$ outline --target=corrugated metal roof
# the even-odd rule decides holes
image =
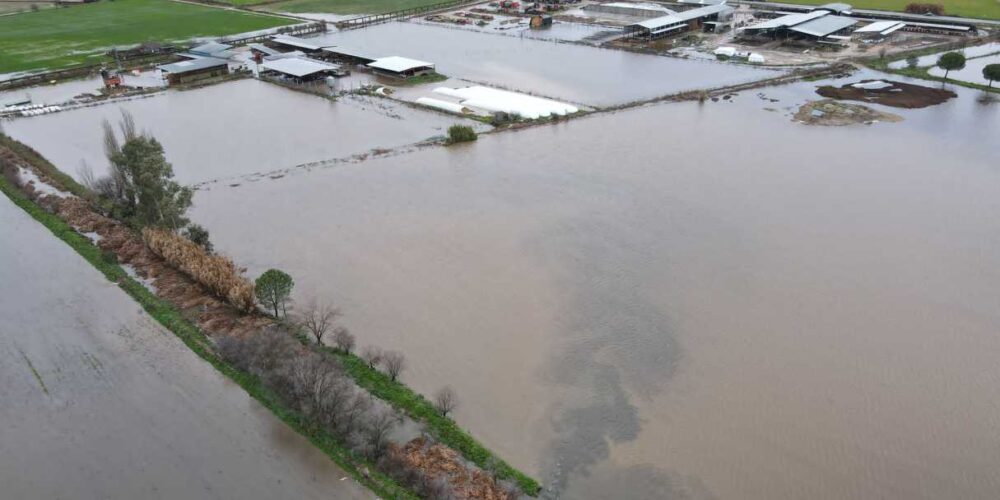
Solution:
[[[354,58],[363,60],[374,61],[380,58],[380,57],[352,47],[336,46],[327,46],[322,48],[323,50],[332,54],[342,56]]]
[[[281,52],[271,48],[259,43],[251,43],[247,45],[251,50],[255,50],[269,56],[280,54]]]
[[[433,63],[426,62],[397,56],[391,56],[377,59],[373,62],[368,64],[369,67],[398,73],[414,69],[425,67],[434,67]]]
[[[280,44],[299,48],[304,50],[313,51],[319,50],[323,47],[314,44],[304,39],[287,35],[277,35],[271,38],[275,42]]]
[[[283,58],[285,59],[268,60],[261,64],[261,69],[264,70],[276,71],[285,74],[297,77],[303,77],[327,71],[333,71],[339,69],[338,65],[331,64],[307,58]]]
[[[825,37],[843,29],[858,24],[857,20],[850,18],[838,16],[825,16],[788,28],[792,31],[818,37]]]
[[[215,42],[209,42],[192,48],[188,51],[195,54],[210,56],[216,53],[227,51],[233,47],[231,45]]]
[[[712,15],[718,14],[731,8],[723,4],[716,4],[689,10],[636,23],[629,27],[640,27],[648,30],[653,31],[670,26],[687,22]]]
[[[852,9],[852,5],[845,3],[829,3],[814,8],[813,10],[827,10],[838,13],[849,13]]]
[[[856,33],[880,33],[896,26],[897,25],[903,25],[904,23],[900,21],[877,21],[853,31]]]
[[[201,57],[199,58],[162,65],[158,65],[157,68],[164,72],[176,74],[223,66],[227,66],[228,62],[222,59],[207,57]]]
[[[813,11],[806,13],[790,14],[749,26],[744,28],[746,30],[771,30],[781,28],[786,28],[794,26],[829,15],[829,11]]]

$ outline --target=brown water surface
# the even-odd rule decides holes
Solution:
[[[840,79],[740,94],[733,102],[665,104],[518,132],[485,136],[473,145],[438,149],[198,193],[193,218],[208,227],[217,246],[256,273],[274,266],[295,275],[299,300],[319,295],[339,302],[360,342],[403,350],[410,361],[404,380],[426,394],[450,383],[462,398],[456,419],[512,463],[544,478],[551,494],[568,498],[887,499],[996,498],[1000,492],[1000,217],[1000,108],[978,105],[972,91],[938,107],[903,111],[902,123],[829,129],[792,123],[789,116],[820,85],[849,83]]]
[[[12,499],[230,499],[323,498],[354,499],[375,498],[301,435],[297,434],[147,316],[132,299],[4,196],[0,196],[0,377],[0,497]]]

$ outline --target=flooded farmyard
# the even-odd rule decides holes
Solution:
[[[278,76],[261,71],[200,88],[172,89],[4,122],[4,130],[73,176],[84,163],[100,174],[108,169],[100,122],[119,120],[123,109],[162,143],[179,182],[195,189],[188,217],[209,232],[215,249],[254,277],[276,268],[294,277],[292,312],[309,309],[319,298],[337,304],[341,323],[362,345],[406,353],[402,382],[429,397],[448,385],[460,399],[453,420],[511,465],[540,480],[543,498],[840,499],[993,499],[1000,490],[1000,349],[999,276],[1000,106],[982,98],[984,91],[843,65],[758,67],[691,47],[664,56],[658,46],[608,45],[613,26],[570,23],[585,11],[565,15],[551,31],[506,32],[507,17],[490,18],[479,9],[297,38],[276,38],[259,56],[283,44],[309,52],[312,59],[289,52],[268,55],[326,69],[329,76],[303,83],[297,66]],[[355,482],[311,492],[343,476],[318,468],[312,481],[273,495],[365,497]],[[425,67],[402,83],[363,64],[350,65],[326,53],[357,58],[392,56],[402,72]],[[540,104],[526,95],[546,97],[557,112],[528,118],[501,108]],[[472,127],[474,142],[450,144],[455,123]],[[43,86],[49,97],[78,92],[88,84],[70,82],[61,90]],[[433,110],[414,105],[426,96],[452,100]],[[16,394],[26,398],[31,380],[22,373]],[[471,14],[479,25],[444,26]],[[433,433],[409,424],[409,434]]]

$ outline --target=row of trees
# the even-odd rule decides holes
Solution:
[[[964,69],[968,60],[962,52],[950,52],[942,54],[935,65],[945,71],[944,79],[947,80],[950,71]],[[993,82],[1000,79],[1000,64],[989,64],[984,67],[982,71],[983,78],[989,81],[989,88],[992,88]],[[916,67],[915,56],[913,61],[908,59],[908,64],[912,67]]]
[[[356,338],[347,328],[337,324],[337,320],[342,314],[339,309],[329,304],[312,300],[303,308],[289,318],[288,311],[294,280],[285,272],[275,269],[270,269],[261,275],[255,282],[255,293],[260,303],[276,317],[286,321],[290,320],[290,325],[310,334],[318,345],[325,345],[324,338],[332,337],[334,347],[347,354],[352,354],[356,346]],[[393,382],[397,380],[406,366],[405,356],[397,351],[386,351],[374,346],[367,346],[359,352],[359,357],[373,369],[383,369]],[[449,387],[445,387],[434,395],[435,406],[445,416],[457,407],[457,394]]]
[[[255,376],[287,406],[300,413],[313,425],[320,427],[333,434],[356,455],[365,457],[380,470],[424,498],[451,499],[451,487],[445,478],[433,479],[411,465],[397,452],[392,451],[390,436],[403,419],[389,406],[378,402],[367,392],[357,387],[345,372],[337,359],[321,351],[303,348],[300,343],[278,328],[270,328],[244,338],[225,336],[218,340],[217,349],[220,356],[234,366]],[[444,414],[454,408],[455,399],[453,391],[446,389],[438,395]]]

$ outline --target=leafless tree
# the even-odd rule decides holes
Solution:
[[[297,316],[297,322],[314,336],[318,344],[322,344],[322,337],[332,329],[336,320],[341,314],[339,310],[331,305],[326,303],[320,304],[316,301],[312,300],[306,306]]]
[[[453,411],[458,406],[457,396],[454,390],[449,386],[445,386],[436,393],[434,397],[434,403],[436,408],[443,416],[447,416],[449,412]]]
[[[341,426],[342,431],[345,436],[352,434],[364,420],[372,406],[371,398],[367,393],[356,392],[353,398],[343,407]]]
[[[339,327],[334,330],[334,341],[338,349],[348,354],[350,354],[355,345],[355,336],[349,332],[347,328],[343,327]]]
[[[377,459],[384,454],[388,445],[388,436],[396,424],[396,418],[389,410],[383,409],[377,411],[372,414],[366,423],[364,430],[364,436],[366,445],[370,455],[373,459]]]
[[[383,364],[387,373],[393,381],[396,381],[398,377],[405,367],[405,359],[402,353],[395,351],[388,351],[383,356]]]
[[[381,363],[383,356],[382,350],[375,346],[367,346],[362,350],[361,355],[362,359],[368,364],[369,368],[373,369]]]

